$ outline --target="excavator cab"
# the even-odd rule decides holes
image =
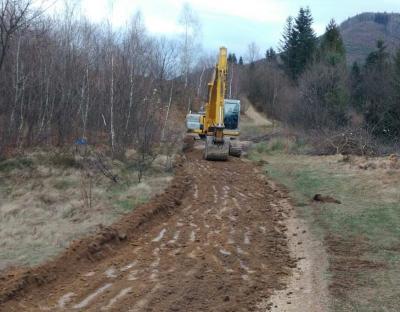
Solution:
[[[225,98],[224,105],[224,118],[225,132],[226,134],[230,133],[234,135],[239,135],[240,111],[240,100],[226,99]]]

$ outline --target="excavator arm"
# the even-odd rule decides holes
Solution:
[[[212,81],[208,85],[208,101],[206,105],[205,125],[205,129],[207,129],[208,135],[213,135],[216,129],[224,130],[224,104],[226,85],[226,80],[228,67],[227,60],[227,48],[221,48],[220,51],[218,62],[215,68]]]
[[[227,48],[221,47],[219,55],[218,62],[215,68],[212,81],[208,85],[208,101],[206,105],[206,111],[204,121],[204,128],[206,136],[205,159],[210,160],[227,160],[229,153],[229,141],[224,136],[224,131],[225,127],[224,122],[224,106],[226,87],[226,83],[228,67],[227,56]]]

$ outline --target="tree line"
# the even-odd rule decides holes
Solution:
[[[97,24],[78,14],[75,6],[66,0],[62,14],[52,17],[45,13],[45,8],[36,8],[31,0],[0,0],[0,156],[6,154],[11,150],[22,150],[29,147],[42,145],[67,146],[78,140],[103,145],[116,157],[128,147],[133,147],[144,154],[149,153],[162,141],[172,141],[172,137],[182,133],[180,127],[168,121],[173,103],[191,103],[196,96],[199,80],[198,76],[190,74],[195,66],[194,52],[197,48],[195,39],[197,26],[196,16],[187,5],[182,10],[180,22],[186,31],[180,38],[170,39],[152,36],[147,33],[140,12],[134,15],[126,27],[116,30],[108,20]]]
[[[349,67],[346,60],[346,51],[339,27],[333,19],[327,26],[325,32],[321,37],[317,37],[313,29],[313,18],[309,8],[301,8],[296,18],[291,17],[287,19],[278,53],[272,47],[266,51],[265,58],[254,66],[249,66],[247,74],[250,81],[247,85],[246,91],[249,99],[270,116],[283,122],[287,125],[311,133],[341,133],[345,136],[350,133],[361,133],[376,142],[392,145],[398,144],[400,135],[400,47],[395,56],[388,54],[384,41],[378,41],[375,50],[370,53],[363,64],[355,63]]]

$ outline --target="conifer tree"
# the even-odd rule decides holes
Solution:
[[[238,63],[237,58],[234,52],[232,55],[232,63],[237,64]]]
[[[377,40],[377,50],[376,50],[372,52],[368,55],[366,60],[365,67],[366,69],[382,71],[383,70],[388,66],[389,56],[389,55],[386,50],[387,48],[383,40],[379,40],[378,42]]]
[[[393,81],[395,89],[395,96],[397,99],[400,107],[400,48],[399,48],[396,53],[395,57],[394,58],[394,77]]]
[[[393,94],[393,86],[391,82],[393,79],[393,70],[389,55],[386,51],[386,47],[383,41],[381,40],[377,42],[377,48],[367,56],[362,75],[363,77],[363,93],[365,100],[365,105],[362,109],[364,113],[366,124],[368,128],[372,129],[374,134],[383,138],[387,137],[391,128],[389,118],[390,120],[390,108],[393,104],[391,102],[391,98]]]
[[[362,76],[361,69],[358,63],[354,62],[351,68],[350,77],[351,99],[351,103],[353,107],[356,111],[361,112],[363,104],[363,99],[362,80]]]
[[[322,38],[320,46],[318,58],[325,60],[328,64],[335,65],[339,63],[345,62],[346,53],[342,37],[338,26],[334,20],[332,19],[326,28],[326,31]]]
[[[388,123],[390,126],[391,134],[399,139],[400,135],[400,49],[399,47],[394,58],[393,81],[393,91],[394,95],[391,102],[391,106],[388,117]]]
[[[277,55],[274,49],[272,47],[266,51],[266,58],[267,62],[275,62],[277,59]]]
[[[309,8],[300,8],[298,16],[294,20],[290,16],[288,19],[285,27],[281,44],[281,55],[284,66],[287,73],[293,80],[297,80],[300,75],[304,72],[308,65],[312,62],[315,52],[317,43],[317,39],[312,27],[313,19]]]
[[[309,8],[300,8],[298,16],[295,20],[294,30],[297,35],[296,56],[296,65],[294,69],[294,75],[297,79],[304,71],[309,63],[312,62],[316,48],[317,40],[314,30],[312,28],[313,19]]]
[[[280,48],[281,54],[281,58],[283,62],[284,68],[287,74],[290,78],[295,79],[296,56],[297,38],[298,34],[295,32],[293,24],[293,18],[288,16],[284,30]]]

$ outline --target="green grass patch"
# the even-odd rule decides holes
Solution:
[[[16,157],[10,159],[4,160],[0,162],[0,172],[6,172],[6,173],[16,169],[23,169],[32,168],[33,166],[33,162],[31,159],[24,157]]]
[[[283,153],[288,154],[304,154],[308,153],[309,148],[303,140],[291,137],[277,136],[266,141],[255,144],[252,148],[250,152],[251,157],[254,158],[261,157],[266,154],[269,155],[275,155]]]
[[[357,285],[366,285],[349,290],[345,298],[335,298],[332,311],[395,311],[391,308],[400,306],[400,204],[395,197],[387,199],[387,193],[384,195],[384,186],[378,183],[380,173],[376,170],[376,177],[365,171],[353,171],[346,165],[337,162],[327,161],[328,158],[299,155],[290,155],[283,153],[281,143],[274,143],[257,145],[250,154],[250,157],[267,160],[268,164],[265,168],[272,179],[284,185],[289,189],[291,196],[295,201],[299,215],[307,220],[314,234],[322,241],[327,235],[331,234],[347,239],[362,237],[367,243],[367,249],[360,257],[365,260],[383,264],[383,268],[361,271],[354,275],[357,280]],[[312,199],[316,193],[332,197],[341,201],[340,205],[331,203],[319,204],[312,203]],[[400,193],[400,180],[397,185]]]
[[[129,198],[121,200],[117,200],[116,202],[116,206],[118,210],[118,212],[125,213],[133,211],[136,207],[148,201],[148,197],[146,196],[140,196],[136,198]]]

